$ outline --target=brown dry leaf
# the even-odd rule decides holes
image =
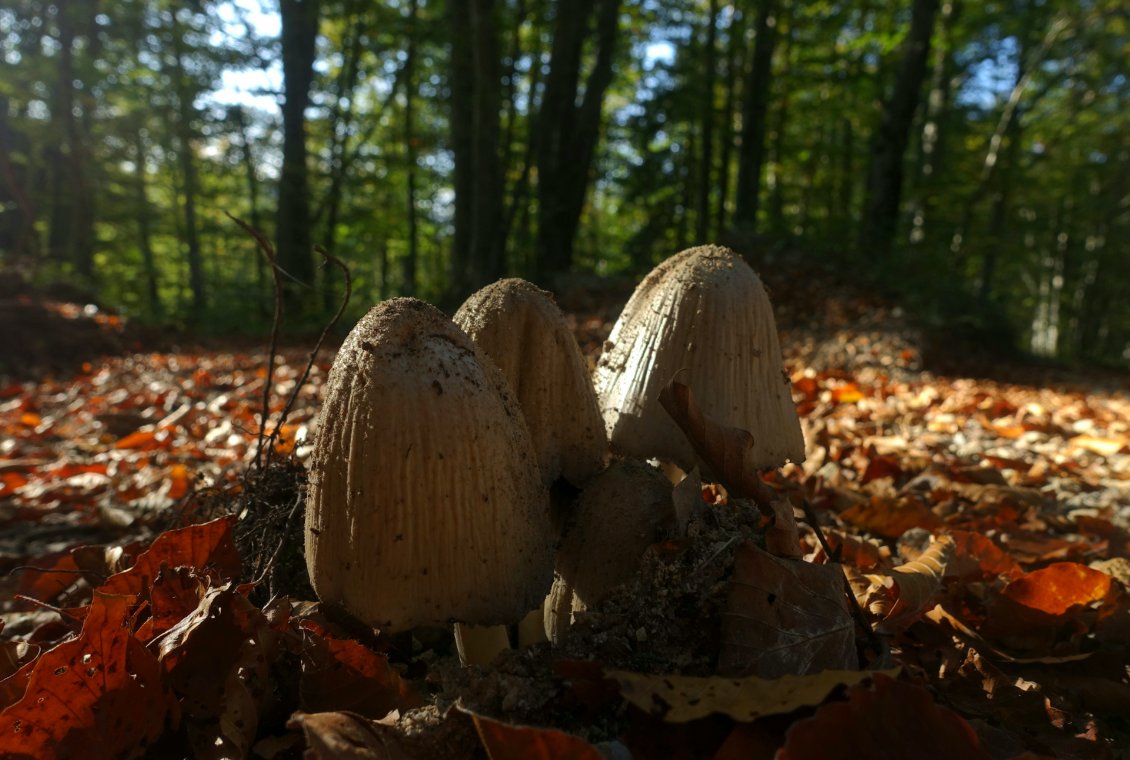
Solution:
[[[857,590],[856,597],[861,606],[881,619],[876,628],[880,632],[891,633],[904,629],[916,620],[928,609],[933,607],[936,596],[941,587],[947,564],[954,551],[954,540],[946,534],[935,540],[918,558],[894,568],[885,574],[877,574],[865,576],[870,583],[861,592]]]
[[[747,455],[753,444],[753,437],[748,431],[722,425],[706,417],[698,406],[691,389],[686,385],[673,380],[660,393],[659,402],[687,436],[701,459],[710,466],[713,475],[719,479],[734,496],[755,499],[759,507],[766,511],[774,493],[763,483],[755,470],[746,466]]]
[[[993,540],[984,534],[961,530],[951,530],[950,535],[954,541],[954,554],[947,566],[945,573],[947,578],[957,578],[966,580],[981,579],[987,580],[1002,577],[1008,580],[1012,580],[1023,575],[1023,571],[1011,556],[997,545]]]
[[[737,550],[727,603],[723,613],[718,671],[728,675],[755,675],[766,678],[813,673],[823,670],[850,670],[858,667],[853,623],[843,591],[843,576],[839,566],[815,565],[806,562],[775,557],[747,540]]]
[[[599,760],[604,757],[599,750],[581,737],[557,730],[510,724],[482,716],[460,706],[459,709],[470,715],[484,747],[490,760]]]
[[[240,595],[225,586],[209,590],[193,612],[152,642],[168,675],[168,681],[181,700],[190,739],[197,757],[246,756],[257,731],[260,711],[270,691],[270,668],[275,659],[278,641],[265,616]]]
[[[888,539],[896,539],[908,530],[915,528],[933,530],[941,526],[942,522],[934,513],[919,501],[912,499],[897,499],[874,496],[866,502],[857,504],[840,513],[841,519],[856,527]]]
[[[176,720],[176,709],[162,683],[160,667],[151,653],[131,635],[126,624],[133,597],[96,593],[79,636],[41,655],[35,662],[22,698],[0,713],[0,757],[66,758],[70,757],[99,758],[138,757],[163,734],[167,720]]]
[[[857,537],[842,531],[825,528],[823,532],[829,546],[838,557],[839,562],[863,570],[873,569],[889,556],[889,552],[877,542],[873,540]],[[825,556],[822,548],[818,548],[812,560],[819,565],[832,559]]]
[[[779,760],[856,760],[860,758],[892,758],[986,760],[991,756],[982,748],[974,730],[963,718],[947,708],[935,704],[928,691],[918,686],[899,682],[879,673],[868,686],[856,685],[849,689],[847,702],[830,703],[819,708],[813,717],[795,722],[788,730],[784,747],[776,754]]]
[[[673,676],[653,676],[622,671],[609,671],[605,675],[619,683],[622,695],[627,701],[647,712],[651,712],[669,723],[681,723],[696,720],[712,714],[722,714],[742,722],[752,721],[762,716],[790,713],[797,708],[821,705],[837,687],[855,685],[873,676],[876,671],[825,670],[818,673],[803,675],[786,675],[776,679]],[[898,668],[882,672],[892,677],[898,674]]]
[[[151,585],[163,565],[173,568],[183,566],[195,568],[199,574],[223,580],[237,577],[241,570],[241,562],[232,538],[232,529],[236,520],[236,516],[226,516],[201,525],[194,525],[160,534],[145,552],[140,555],[132,567],[109,578],[99,589],[105,593],[136,594]]]
[[[1079,435],[1070,439],[1068,443],[1072,448],[1085,450],[1098,455],[1106,457],[1114,456],[1130,445],[1130,439],[1122,436],[1101,437],[1088,435]]]
[[[396,730],[353,713],[341,712],[306,713],[298,712],[293,715],[288,723],[289,728],[301,728],[306,738],[307,748],[304,755],[308,760],[414,760],[415,756],[404,745],[404,740]]]
[[[389,664],[387,655],[376,653],[356,641],[330,638],[311,621],[302,621],[300,625],[304,634],[300,652],[302,673],[299,685],[301,704],[304,711],[315,712],[346,711],[374,719],[381,718],[394,709],[404,710],[419,706],[422,702],[415,692]]]

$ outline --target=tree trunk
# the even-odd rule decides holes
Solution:
[[[302,290],[311,286],[314,273],[310,219],[305,116],[312,81],[319,15],[319,0],[279,0],[284,99],[281,107],[283,127],[283,153],[278,194],[275,243],[278,265],[288,274],[284,279],[284,291],[288,305],[300,307],[306,299]]]
[[[415,69],[416,47],[415,41],[418,11],[418,0],[410,0],[407,36],[407,49],[405,63],[405,103],[404,120],[407,181],[407,194],[408,250],[403,262],[402,273],[402,292],[408,296],[415,296],[417,288],[418,245],[418,225],[416,191],[416,180],[417,158],[414,113],[414,101],[416,93]]]
[[[938,30],[938,38],[933,57],[931,83],[926,105],[924,123],[920,134],[917,191],[911,210],[911,229],[910,242],[915,245],[924,242],[927,221],[932,214],[932,196],[937,174],[943,163],[943,128],[950,106],[950,84],[953,62],[951,39],[952,28],[960,10],[960,0],[944,0],[941,6]]]
[[[723,116],[721,139],[721,153],[719,163],[718,191],[719,195],[716,210],[715,229],[720,230],[724,229],[728,216],[728,206],[730,177],[730,167],[734,145],[734,124],[739,82],[738,72],[742,67],[744,56],[744,27],[742,13],[736,6],[732,6],[731,21],[728,29],[726,73],[724,86],[726,94]]]
[[[245,114],[241,106],[236,106],[230,111],[240,143],[240,154],[247,186],[249,206],[249,223],[253,229],[262,232],[262,221],[259,209],[259,181],[251,142],[247,131]],[[256,280],[256,302],[266,291],[265,269],[262,256],[257,250],[254,256]]]
[[[613,55],[619,32],[620,0],[558,0],[550,64],[537,127],[538,213],[537,242],[539,273],[544,276],[569,271],[573,260],[573,247],[589,184],[591,167],[599,136],[604,95],[612,80]],[[583,46],[594,9],[596,18],[596,58],[584,87],[582,102],[577,104]]]
[[[770,136],[769,157],[766,180],[770,194],[768,212],[770,228],[774,233],[781,234],[787,229],[784,213],[785,185],[781,169],[787,149],[786,140],[791,104],[790,92],[786,89],[778,100],[774,117],[773,131]],[[791,72],[796,49],[792,44],[793,32],[791,23],[786,23],[787,32],[783,41],[782,62],[783,70],[778,73],[782,80],[787,80]]]
[[[710,0],[707,21],[704,56],[705,77],[703,87],[701,131],[702,139],[696,215],[696,244],[708,243],[711,218],[710,198],[713,185],[715,103],[714,105],[717,33],[718,15],[719,11],[718,0]]]
[[[163,308],[160,300],[154,254],[151,238],[151,216],[147,189],[146,170],[146,154],[144,137],[139,124],[134,131],[134,187],[138,228],[138,242],[143,264],[148,310],[152,316],[160,317],[163,313]]]
[[[772,60],[777,38],[777,0],[762,0],[755,23],[756,35],[751,64],[744,89],[744,97],[736,204],[733,223],[735,227],[748,232],[756,231],[759,206],[762,167],[765,153],[766,119],[772,81]]]
[[[58,67],[52,118],[57,123],[64,138],[62,146],[54,152],[58,162],[55,169],[55,197],[50,221],[49,250],[58,261],[68,263],[87,286],[92,283],[95,236],[95,200],[91,175],[93,169],[86,143],[87,136],[83,126],[83,118],[89,119],[88,106],[76,89],[76,82],[82,77],[75,67],[76,23],[80,11],[92,16],[97,11],[90,2],[59,3],[56,8],[59,37]],[[89,50],[98,44],[96,31],[86,39],[85,49]]]
[[[197,181],[194,154],[192,123],[195,116],[184,66],[183,39],[178,25],[174,24],[173,30],[174,66],[174,77],[178,108],[176,130],[178,145],[177,150],[183,183],[184,207],[184,238],[186,246],[189,286],[192,298],[189,310],[189,321],[196,322],[202,317],[206,306],[205,281],[196,214]]]
[[[495,0],[465,0],[448,4],[451,39],[451,137],[455,163],[454,176],[455,201],[453,246],[447,297],[455,302],[504,274],[504,251],[501,237],[502,191],[502,167],[500,153],[501,70]]]
[[[867,175],[867,187],[859,237],[859,250],[865,255],[889,259],[898,221],[903,179],[903,161],[926,73],[931,38],[939,0],[912,0],[910,28],[903,43],[892,95],[883,104],[878,126],[871,141],[871,159]]]

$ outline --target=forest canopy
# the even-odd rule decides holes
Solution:
[[[341,302],[342,276],[315,252],[315,245],[344,262],[353,274],[354,315],[383,297],[410,294],[449,304],[502,275],[519,275],[549,286],[565,272],[636,276],[681,249],[704,242],[727,242],[763,267],[787,255],[823,260],[907,301],[927,323],[1000,336],[1000,341],[1050,357],[1121,362],[1130,358],[1130,107],[1130,15],[1118,0],[907,0],[889,4],[812,0],[195,0],[186,4],[159,0],[6,0],[0,11],[0,261],[6,282],[66,283],[90,300],[143,320],[231,331],[269,322],[273,279],[253,240],[228,213],[274,241],[290,313],[318,322]]]

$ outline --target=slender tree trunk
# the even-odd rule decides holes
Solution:
[[[859,249],[865,255],[889,259],[898,221],[903,181],[903,161],[926,73],[931,38],[939,0],[912,0],[910,28],[903,42],[892,95],[884,102],[878,125],[871,142],[871,159],[867,174],[867,188],[859,236]]]
[[[696,231],[695,236],[697,244],[703,244],[709,242],[711,215],[710,199],[713,186],[715,106],[714,99],[715,94],[717,30],[719,9],[718,0],[710,0],[707,21],[704,56],[705,78],[704,76],[701,129],[702,139],[696,214]]]
[[[406,86],[404,119],[407,179],[407,192],[408,250],[403,262],[402,275],[402,289],[405,295],[415,295],[417,288],[418,238],[418,225],[416,191],[416,180],[417,158],[414,113],[414,103],[416,92],[415,70],[416,58],[416,34],[418,10],[418,0],[410,0],[407,36],[407,48],[405,64],[405,82]]]
[[[282,106],[283,138],[283,152],[278,194],[275,243],[278,265],[286,272],[284,293],[289,306],[300,307],[306,299],[303,289],[311,287],[314,272],[310,218],[305,117],[312,81],[319,17],[319,0],[279,0],[284,98]]]
[[[718,201],[716,209],[715,228],[720,231],[725,227],[728,217],[730,173],[734,142],[735,106],[737,102],[740,79],[738,73],[742,66],[744,58],[744,27],[742,13],[736,5],[732,5],[731,21],[728,29],[726,74],[724,86],[726,94],[721,135],[721,153],[719,162]]]
[[[744,99],[734,226],[748,232],[756,232],[759,207],[762,167],[765,153],[766,119],[772,81],[772,60],[777,38],[777,0],[761,0],[755,24],[756,35],[751,64],[744,89]]]
[[[249,205],[249,222],[253,229],[262,232],[263,228],[259,205],[260,184],[257,173],[254,154],[247,130],[246,117],[242,107],[237,106],[232,109],[231,114],[240,143],[240,154],[246,181]],[[256,293],[262,296],[266,291],[266,282],[263,256],[256,252],[254,257],[256,280]]]
[[[451,136],[454,155],[455,225],[448,293],[449,300],[458,301],[474,290],[500,277],[504,271],[504,254],[501,236],[502,192],[502,165],[499,151],[501,91],[499,44],[497,30],[497,12],[494,0],[466,0],[448,3],[451,38]]]
[[[194,152],[192,125],[195,116],[185,71],[183,43],[179,27],[175,24],[173,30],[174,64],[174,77],[178,108],[176,130],[178,144],[177,151],[183,184],[184,208],[184,238],[186,246],[189,287],[191,294],[189,313],[190,321],[196,322],[202,317],[206,307],[205,281],[196,214],[197,181]]]
[[[164,313],[159,294],[155,260],[151,237],[151,215],[147,190],[146,169],[147,154],[142,130],[140,124],[134,131],[134,188],[137,207],[138,243],[142,258],[145,281],[148,311],[151,315],[159,317]]]
[[[953,63],[951,44],[952,28],[960,11],[960,0],[942,0],[937,35],[938,39],[934,49],[930,88],[926,105],[924,122],[919,139],[919,156],[916,195],[911,208],[911,244],[919,244],[925,241],[927,221],[932,214],[932,197],[938,171],[943,164],[943,131],[950,105],[950,85]]]
[[[547,275],[568,271],[572,267],[574,242],[590,181],[590,172],[599,136],[604,95],[612,80],[613,55],[619,32],[620,0],[558,0],[550,65],[538,121],[537,152],[538,185],[538,222],[537,245],[540,274]],[[583,45],[595,10],[595,60],[584,87],[581,103],[577,104]]]
[[[91,175],[92,168],[83,121],[88,118],[87,105],[75,87],[80,75],[75,66],[75,47],[80,35],[75,31],[79,13],[95,14],[95,7],[89,2],[59,3],[56,7],[59,36],[58,70],[52,118],[60,125],[64,139],[62,147],[57,150],[55,201],[50,220],[49,249],[57,260],[68,262],[87,286],[92,283],[95,236],[95,200]],[[87,50],[97,45],[96,30],[91,22],[92,32],[85,41]]]
[[[790,92],[786,89],[778,100],[775,112],[773,130],[770,135],[769,158],[766,177],[769,193],[769,204],[768,213],[771,230],[779,235],[787,228],[784,212],[785,198],[785,184],[781,169],[787,149],[786,142],[791,103]],[[792,44],[793,31],[789,23],[783,43],[782,60],[784,68],[777,75],[786,81],[793,67],[793,60],[796,50]]]

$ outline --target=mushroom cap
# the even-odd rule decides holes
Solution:
[[[638,460],[625,459],[616,461],[591,481],[578,498],[573,515],[573,521],[558,551],[553,584],[545,609],[545,629],[550,639],[556,643],[571,623],[573,612],[587,609],[601,601],[617,586],[631,579],[637,571],[644,551],[675,526],[672,484],[659,469]]]
[[[803,434],[792,398],[789,377],[784,371],[772,306],[760,279],[738,254],[719,246],[702,246],[683,251],[660,264],[637,287],[612,330],[594,376],[594,384],[613,450],[628,456],[667,458],[689,471],[697,459],[693,446],[658,402],[660,391],[674,377],[689,386],[705,416],[720,424],[745,429],[755,439],[744,466],[761,470],[804,460]]]
[[[579,488],[602,469],[608,446],[605,428],[586,363],[574,336],[551,294],[522,279],[502,279],[481,289],[468,298],[452,318],[498,366],[516,395],[527,422],[544,480],[548,485],[561,476]]]
[[[433,306],[411,298],[396,298],[372,308],[347,336],[330,372],[310,468],[305,528],[307,566],[314,587],[322,601],[337,603],[368,624],[393,631],[454,620],[476,624],[513,623],[539,605],[551,582],[554,538],[548,503],[523,417],[500,371],[476,349],[469,338]]]

